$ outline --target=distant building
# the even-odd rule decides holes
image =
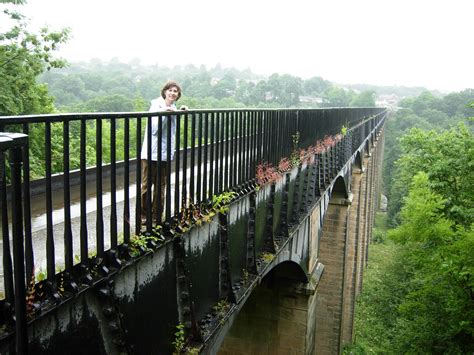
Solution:
[[[299,96],[299,101],[302,103],[314,103],[319,104],[323,102],[323,100],[321,97],[305,96]]]
[[[395,109],[397,106],[400,99],[396,94],[390,94],[388,95],[378,95],[375,101],[377,107],[385,107]]]

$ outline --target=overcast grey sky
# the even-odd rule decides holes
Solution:
[[[60,54],[69,61],[85,60],[96,57],[106,60],[116,57],[125,62],[137,57],[144,63],[157,63],[161,65],[204,64],[209,68],[218,63],[225,67],[248,68],[257,74],[286,73],[306,78],[316,75],[337,83],[363,83],[381,85],[423,86],[432,89],[459,91],[466,88],[474,88],[474,29],[473,24],[474,0],[294,0],[290,1],[270,0],[182,0],[178,1],[146,0],[86,0],[78,1],[56,0],[30,0],[21,10],[37,25],[49,25],[53,30],[66,25],[72,29],[72,38]]]

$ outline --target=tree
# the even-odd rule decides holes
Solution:
[[[440,111],[440,110],[428,107],[420,113],[420,118],[425,119],[427,123],[431,125],[432,127],[449,129],[451,127],[455,120],[451,120],[449,116],[444,112]],[[456,120],[459,124],[461,122]]]
[[[353,91],[349,91],[342,88],[333,86],[325,91],[323,96],[325,101],[322,106],[325,107],[348,107],[351,101],[354,94]]]
[[[303,93],[303,82],[301,78],[292,76],[287,74],[281,75],[282,96],[280,100],[284,107],[293,107],[297,106],[299,102],[299,98]]]
[[[270,101],[277,102],[280,100],[283,95],[283,89],[281,84],[280,75],[276,73],[274,73],[269,77],[267,81],[267,85],[268,91],[270,95]]]
[[[95,97],[90,100],[86,102],[81,104],[79,112],[130,112],[134,111],[134,98],[118,94],[102,96]]]
[[[35,34],[28,31],[26,18],[17,11],[4,10],[0,16],[13,22],[13,26],[4,33],[0,33],[0,115],[14,115],[52,112],[54,108],[52,99],[48,94],[46,86],[37,82],[37,78],[43,71],[64,66],[64,62],[53,57],[53,52],[58,49],[59,45],[67,41],[69,36],[69,28],[56,32],[51,32],[46,28],[41,29],[39,34]],[[21,3],[16,0],[11,3]]]
[[[80,102],[85,101],[89,98],[86,90],[84,81],[78,76],[66,76],[62,75],[61,80],[55,81],[53,85],[49,86],[49,91],[55,98],[55,104],[59,106],[63,106],[68,104]]]
[[[201,98],[212,96],[211,75],[205,71],[201,71],[200,73],[191,78],[189,82],[183,84],[183,92],[190,96]]]
[[[247,82],[246,80],[240,80],[237,87],[235,94],[235,96],[236,100],[243,103],[247,105],[249,105],[253,104],[255,100],[254,99],[253,91],[255,87],[255,84],[251,82]]]
[[[296,106],[299,102],[299,97],[303,92],[303,82],[300,78],[292,76],[287,74],[281,75],[274,73],[269,78],[266,84],[267,90],[269,94],[269,101],[280,105],[286,107]]]
[[[392,117],[387,121],[385,129],[385,147],[383,173],[384,189],[388,199],[388,209],[389,225],[396,226],[396,217],[401,207],[402,197],[396,194],[396,192],[393,188],[393,185],[397,183],[394,177],[395,173],[395,162],[399,159],[402,154],[402,150],[399,141],[401,136],[403,136],[408,133],[411,128],[418,128],[427,130],[431,127],[425,119],[415,115],[411,109],[401,109]]]
[[[472,228],[472,214],[469,226],[460,225],[446,214],[447,196],[435,192],[428,174],[421,172],[413,177],[411,187],[401,212],[402,224],[388,235],[399,244],[404,251],[404,261],[408,279],[404,296],[400,300],[396,322],[396,329],[392,343],[396,353],[471,353],[474,349],[474,258],[472,251],[474,247],[474,232]]]
[[[231,96],[235,93],[236,85],[236,80],[234,75],[230,73],[226,73],[217,83],[213,88],[214,95],[213,96],[219,99],[220,99]]]
[[[407,195],[407,187],[414,176],[421,171],[428,174],[431,188],[437,193],[446,197],[444,212],[450,219],[461,225],[466,226],[472,223],[472,217],[474,213],[474,171],[474,140],[471,132],[463,124],[454,129],[439,133],[435,131],[424,131],[417,129],[413,129],[400,140],[402,155],[396,164],[396,169],[391,190],[391,206],[400,205],[403,197]]]
[[[421,116],[423,112],[424,111],[429,108],[430,109],[437,109],[441,107],[442,100],[441,99],[434,96],[431,92],[427,91],[425,91],[415,98],[411,104],[411,107],[415,114]]]
[[[415,127],[427,130],[434,130],[439,131],[443,129],[450,129],[462,122],[473,112],[467,103],[473,100],[468,98],[474,91],[469,89],[459,93],[455,93],[448,95],[441,99],[425,92],[420,97],[405,99],[398,104],[402,109],[397,110],[395,114],[387,121],[385,132],[385,148],[384,171],[383,176],[385,193],[388,198],[389,204],[388,208],[389,220],[392,225],[396,224],[396,216],[401,207],[402,197],[399,193],[406,194],[407,186],[394,189],[392,185],[407,183],[407,181],[400,182],[395,178],[394,167],[395,161],[401,156],[402,152],[399,142],[400,137],[407,133],[410,128]],[[456,101],[455,108],[446,106],[446,101],[451,102]],[[465,100],[463,104],[457,102],[458,98],[462,98]],[[415,112],[414,107],[420,112],[419,116]]]
[[[419,172],[413,176],[408,193],[400,214],[401,223],[398,227],[388,233],[390,239],[383,245],[371,247],[370,253],[376,260],[371,259],[367,271],[367,279],[364,274],[364,289],[357,302],[356,311],[356,345],[346,349],[344,353],[437,354],[461,354],[472,353],[474,349],[474,256],[474,234],[471,214],[471,224],[462,225],[451,219],[446,212],[446,206],[449,202],[449,195],[444,195],[436,192],[430,178],[431,170],[427,172]]]
[[[303,82],[305,83],[304,84],[304,93],[307,95],[319,95],[321,94],[331,86],[331,82],[327,81],[320,77],[313,77]]]
[[[365,91],[359,94],[354,96],[351,101],[350,104],[351,107],[375,107],[375,92],[372,90],[368,90],[370,91]]]
[[[474,101],[474,89],[467,89],[457,93],[451,93],[447,95],[443,98],[443,111],[446,112],[449,116],[453,116],[458,113],[462,115],[467,116],[472,114],[472,110],[468,107],[467,103]]]
[[[1,2],[5,3],[18,4],[16,5],[25,4],[26,2],[26,0],[4,0]]]

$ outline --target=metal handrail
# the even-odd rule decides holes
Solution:
[[[159,226],[164,235],[170,237],[189,208],[204,208],[213,196],[228,191],[244,193],[255,187],[256,168],[262,161],[277,166],[281,159],[290,156],[295,148],[305,149],[326,136],[339,134],[343,125],[348,129],[348,134],[324,155],[325,165],[335,170],[352,155],[384,118],[387,110],[380,108],[335,108],[331,109],[231,109],[164,112],[63,114],[0,117],[0,131],[13,129],[22,131],[20,156],[23,166],[11,165],[11,199],[7,198],[7,167],[3,168],[0,201],[2,208],[2,233],[4,242],[4,277],[5,297],[3,307],[12,302],[10,288],[12,277],[7,272],[9,251],[5,252],[5,243],[10,237],[7,211],[13,211],[14,233],[23,233],[25,242],[25,270],[15,266],[15,272],[22,273],[18,280],[29,283],[38,269],[39,254],[46,248],[46,297],[58,300],[58,278],[56,257],[64,258],[64,270],[61,274],[62,285],[71,292],[77,292],[79,284],[86,285],[91,282],[91,269],[99,269],[106,275],[112,265],[120,265],[120,250],[125,250],[133,234],[152,233]],[[176,154],[174,161],[169,159],[173,149],[170,138],[171,130],[167,131],[166,159],[153,163],[150,150],[146,160],[149,165],[156,164],[157,170],[167,167],[165,175],[157,174],[155,182],[148,172],[146,202],[147,207],[146,225],[143,231],[140,217],[142,172],[140,152],[143,139],[152,140],[151,129],[145,130],[143,119],[151,126],[152,117],[159,117],[158,137],[163,137],[165,121],[170,128],[172,117],[176,115],[176,146],[181,148],[182,154]],[[31,218],[30,167],[33,155],[32,139],[28,144],[26,135],[45,133],[41,138],[42,146],[45,193],[42,199],[46,224],[43,247],[34,247],[37,238],[32,233]],[[77,230],[73,228],[71,176],[72,169],[79,169],[80,182],[78,196],[80,210]],[[62,161],[62,197],[53,192],[53,162]],[[63,231],[61,247],[57,243],[57,233],[53,216],[57,202],[63,210]],[[87,187],[87,157],[95,157],[95,187]],[[53,156],[53,125],[60,125],[61,156]],[[110,178],[108,191],[104,191],[104,149],[108,150]],[[160,186],[163,178],[167,180],[165,200],[159,198],[159,188],[152,193],[152,185]],[[92,221],[87,192],[92,190],[95,197],[95,217]],[[123,153],[123,176],[117,174],[118,152]],[[8,147],[13,143],[0,132],[0,147]],[[95,150],[89,149],[87,136],[93,128]],[[74,240],[78,237],[80,242],[78,251],[79,260],[75,260]],[[71,166],[71,154],[77,154],[74,158],[79,162],[79,167]],[[131,163],[135,166],[136,175],[131,181]],[[90,247],[95,241],[94,258],[90,257]],[[157,210],[151,210],[153,198],[157,199]],[[130,190],[129,185],[135,185],[135,202]],[[299,131],[299,140],[296,145],[292,138]],[[18,222],[19,212],[23,211],[24,221]],[[164,210],[165,221],[161,220],[160,210]],[[73,138],[78,142],[79,147],[73,147]],[[110,195],[110,204],[103,203]],[[123,135],[119,143],[118,131]],[[118,182],[123,182],[123,188],[118,187]],[[133,147],[136,156],[130,155]]]

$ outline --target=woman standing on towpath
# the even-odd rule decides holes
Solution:
[[[145,133],[141,153],[141,218],[142,224],[146,224],[147,204],[147,199],[146,197],[149,187],[151,191],[157,179],[158,169],[158,154],[160,154],[163,164],[160,164],[160,178],[161,182],[160,191],[161,207],[163,204],[168,173],[167,170],[167,154],[167,140],[170,135],[170,144],[171,148],[170,155],[170,161],[174,159],[176,136],[176,124],[177,116],[173,115],[170,120],[167,116],[162,119],[162,132],[161,137],[158,137],[159,125],[159,118],[155,115],[151,120],[151,167],[148,163],[148,136],[149,132],[148,123],[145,129]],[[178,111],[175,104],[181,96],[181,88],[175,81],[167,81],[161,91],[161,96],[151,101],[150,112],[165,111]],[[153,193],[152,204],[152,215],[156,214],[161,217],[161,211],[158,211],[158,202],[155,197],[156,193]],[[148,172],[151,168],[151,182],[148,181]],[[172,130],[169,136],[167,129]],[[181,109],[187,109],[184,105]]]

